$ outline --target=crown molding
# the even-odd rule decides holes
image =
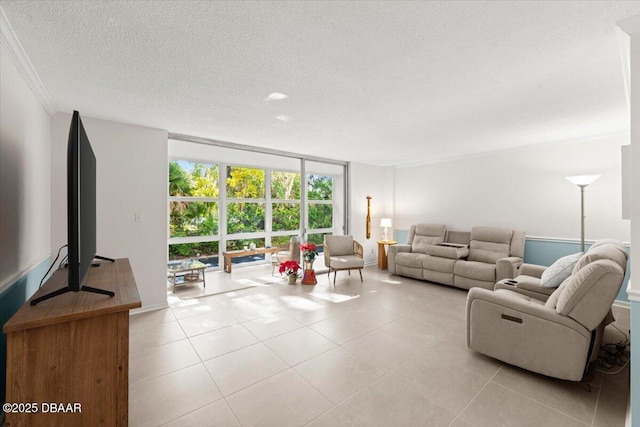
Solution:
[[[17,69],[35,96],[50,116],[54,115],[57,111],[56,106],[45,88],[41,80],[12,27],[2,7],[0,5],[0,45],[4,46]]]
[[[637,14],[622,20],[615,24],[623,31],[629,35],[631,35],[635,33],[640,32],[640,14]]]

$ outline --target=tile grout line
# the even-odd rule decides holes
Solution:
[[[563,412],[544,403],[539,401],[516,390],[514,390],[499,383],[494,383],[494,384],[518,395],[524,398],[534,402],[546,408],[559,414],[563,415],[576,421],[586,426],[587,424],[570,415]]]
[[[471,404],[478,396],[492,381],[495,376],[502,370],[504,365],[501,365],[498,370],[494,373],[492,377],[488,379],[488,380],[485,384],[460,411],[454,418],[449,425],[449,427],[451,427],[453,424],[460,416]],[[465,422],[467,421],[461,420]]]
[[[597,413],[598,407],[600,402],[599,402],[602,395],[602,385],[604,384],[601,384],[599,388],[598,396],[597,396],[595,405],[590,426],[593,426],[595,421],[595,418]],[[604,379],[603,377],[603,381],[604,383]]]

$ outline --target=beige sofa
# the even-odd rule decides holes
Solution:
[[[467,346],[486,355],[540,374],[575,381],[581,380],[589,362],[596,358],[604,327],[614,319],[610,310],[622,284],[626,268],[627,256],[624,246],[618,242],[603,240],[593,244],[574,266],[570,276],[546,298],[535,287],[535,277],[525,273],[515,278],[516,285],[497,284],[495,292],[482,289],[470,289],[467,298]],[[533,273],[532,269],[524,272]]]
[[[473,227],[471,232],[448,231],[445,225],[437,224],[417,224],[410,227],[407,244],[391,245],[388,250],[388,267],[390,273],[468,289],[475,287],[493,289],[496,282],[506,278],[513,278],[523,261],[525,238],[524,232],[509,229],[493,227]]]

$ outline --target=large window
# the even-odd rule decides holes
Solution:
[[[300,226],[300,174],[296,172],[274,171],[271,171],[271,197],[272,201],[271,206],[272,212],[271,216],[272,220],[271,226],[272,231],[276,232],[283,231],[294,231],[298,233]],[[282,244],[286,243],[284,238],[276,240]]]
[[[243,151],[170,140],[169,189],[168,200],[169,222],[169,260],[174,262],[186,258],[198,258],[214,267],[221,265],[222,251],[239,250],[254,244],[258,247],[287,245],[292,236],[303,235],[303,239],[320,245],[326,234],[344,234],[344,166],[264,154],[247,153]],[[236,257],[233,262],[264,262],[266,256],[252,257]],[[223,161],[185,160],[175,156],[179,153],[188,153],[190,158],[218,158]]]
[[[333,180],[330,176],[308,175],[308,207],[309,229],[324,229],[333,227]]]
[[[217,165],[179,160],[169,162],[169,235],[170,239],[169,250],[169,260],[198,257],[205,257],[213,259],[218,258],[218,244],[219,224],[219,169]]]

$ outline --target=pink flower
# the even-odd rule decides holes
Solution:
[[[313,262],[318,254],[317,246],[315,244],[307,243],[304,243],[300,244],[300,249],[303,253],[303,256],[305,260],[309,262]]]

